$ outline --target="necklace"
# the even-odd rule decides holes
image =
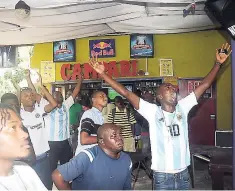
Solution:
[[[17,179],[19,179],[22,184],[24,188],[24,190],[27,190],[27,188],[24,182],[19,174],[15,168],[13,168],[13,170],[14,174],[12,175],[16,175]],[[10,189],[6,187],[8,186],[6,186],[0,182],[0,186],[4,188],[6,190],[10,190]],[[14,184],[13,182],[12,184]]]

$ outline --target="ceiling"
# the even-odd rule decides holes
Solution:
[[[105,35],[118,34],[143,33],[152,33],[156,34],[177,33],[195,31],[216,28],[204,11],[204,1],[196,1],[196,10],[194,15],[191,14],[183,18],[183,9],[193,2],[192,0],[105,0],[24,0],[31,8],[31,17],[23,21],[16,17],[14,9],[18,0],[2,0],[0,3],[0,45],[15,45],[48,42],[59,40]]]

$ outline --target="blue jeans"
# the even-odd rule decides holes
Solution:
[[[52,174],[50,166],[49,156],[48,154],[44,154],[46,155],[39,159],[38,159],[32,167],[35,171],[41,180],[42,182],[48,190],[52,190]]]
[[[177,173],[174,174],[168,173],[154,172],[153,177],[154,177],[153,188],[155,190],[188,190],[191,188],[190,181],[190,177],[188,171],[188,169],[185,169],[184,171]]]

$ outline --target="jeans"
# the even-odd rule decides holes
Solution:
[[[154,172],[153,176],[154,178],[153,186],[154,190],[188,190],[191,188],[190,181],[190,177],[188,171],[188,169],[186,169],[181,172],[173,174],[169,173]]]
[[[44,157],[37,160],[36,161],[34,165],[32,167],[35,171],[41,180],[42,182],[48,190],[52,190],[52,173],[51,171],[49,158],[48,153],[47,155],[46,153]]]

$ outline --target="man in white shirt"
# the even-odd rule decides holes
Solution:
[[[201,84],[189,95],[178,102],[177,99],[177,89],[171,84],[163,84],[156,90],[156,99],[160,102],[161,106],[149,103],[140,98],[136,95],[128,90],[123,86],[105,74],[105,69],[103,64],[99,64],[97,59],[93,58],[90,62],[90,64],[110,86],[120,94],[128,99],[134,107],[142,116],[146,118],[149,123],[152,158],[152,166],[154,181],[154,189],[165,190],[163,189],[178,190],[188,190],[190,187],[190,180],[187,168],[190,164],[190,156],[188,136],[188,131],[187,116],[192,107],[197,104],[197,101],[204,92],[209,88],[216,77],[222,65],[227,59],[231,53],[230,46],[226,43],[221,49],[216,51],[216,62],[214,66],[205,78],[203,79]]]
[[[43,115],[45,113],[52,111],[57,105],[56,101],[54,100],[52,96],[43,85],[41,77],[39,74],[40,80],[40,86],[41,90],[48,101],[47,103],[38,105],[36,104],[35,95],[30,88],[22,88],[20,97],[23,107],[21,110],[21,118],[22,116],[24,126],[27,128],[33,145],[36,157],[36,162],[33,166],[33,168],[36,172],[46,187],[50,190],[52,189],[52,185],[50,165],[48,152],[49,150],[48,137],[44,122]]]
[[[78,129],[78,143],[75,155],[79,153],[83,150],[91,147],[96,145],[97,143],[97,131],[100,126],[104,124],[104,119],[102,113],[103,108],[108,105],[107,104],[108,99],[105,93],[101,91],[96,91],[92,94],[91,98],[92,104],[92,108],[84,112],[80,121],[80,125]]]
[[[28,135],[23,129],[23,125],[19,117],[14,110],[14,109],[7,105],[0,104],[0,191],[14,190],[21,191],[31,190],[40,191],[47,190],[33,169],[26,164],[22,162],[15,160],[26,160],[29,155],[30,155],[31,147],[28,140]]]
[[[64,99],[60,91],[56,91],[52,94],[57,103],[58,104],[56,108],[51,111],[45,118],[45,124],[48,131],[49,138],[50,154],[50,162],[52,173],[57,167],[57,165],[59,161],[61,165],[67,162],[72,158],[73,154],[72,149],[69,143],[70,133],[69,115],[69,111],[70,107],[74,104],[74,100],[77,96],[80,91],[81,86],[82,82],[82,78],[80,77],[75,88],[74,89],[71,95],[64,101]]]

